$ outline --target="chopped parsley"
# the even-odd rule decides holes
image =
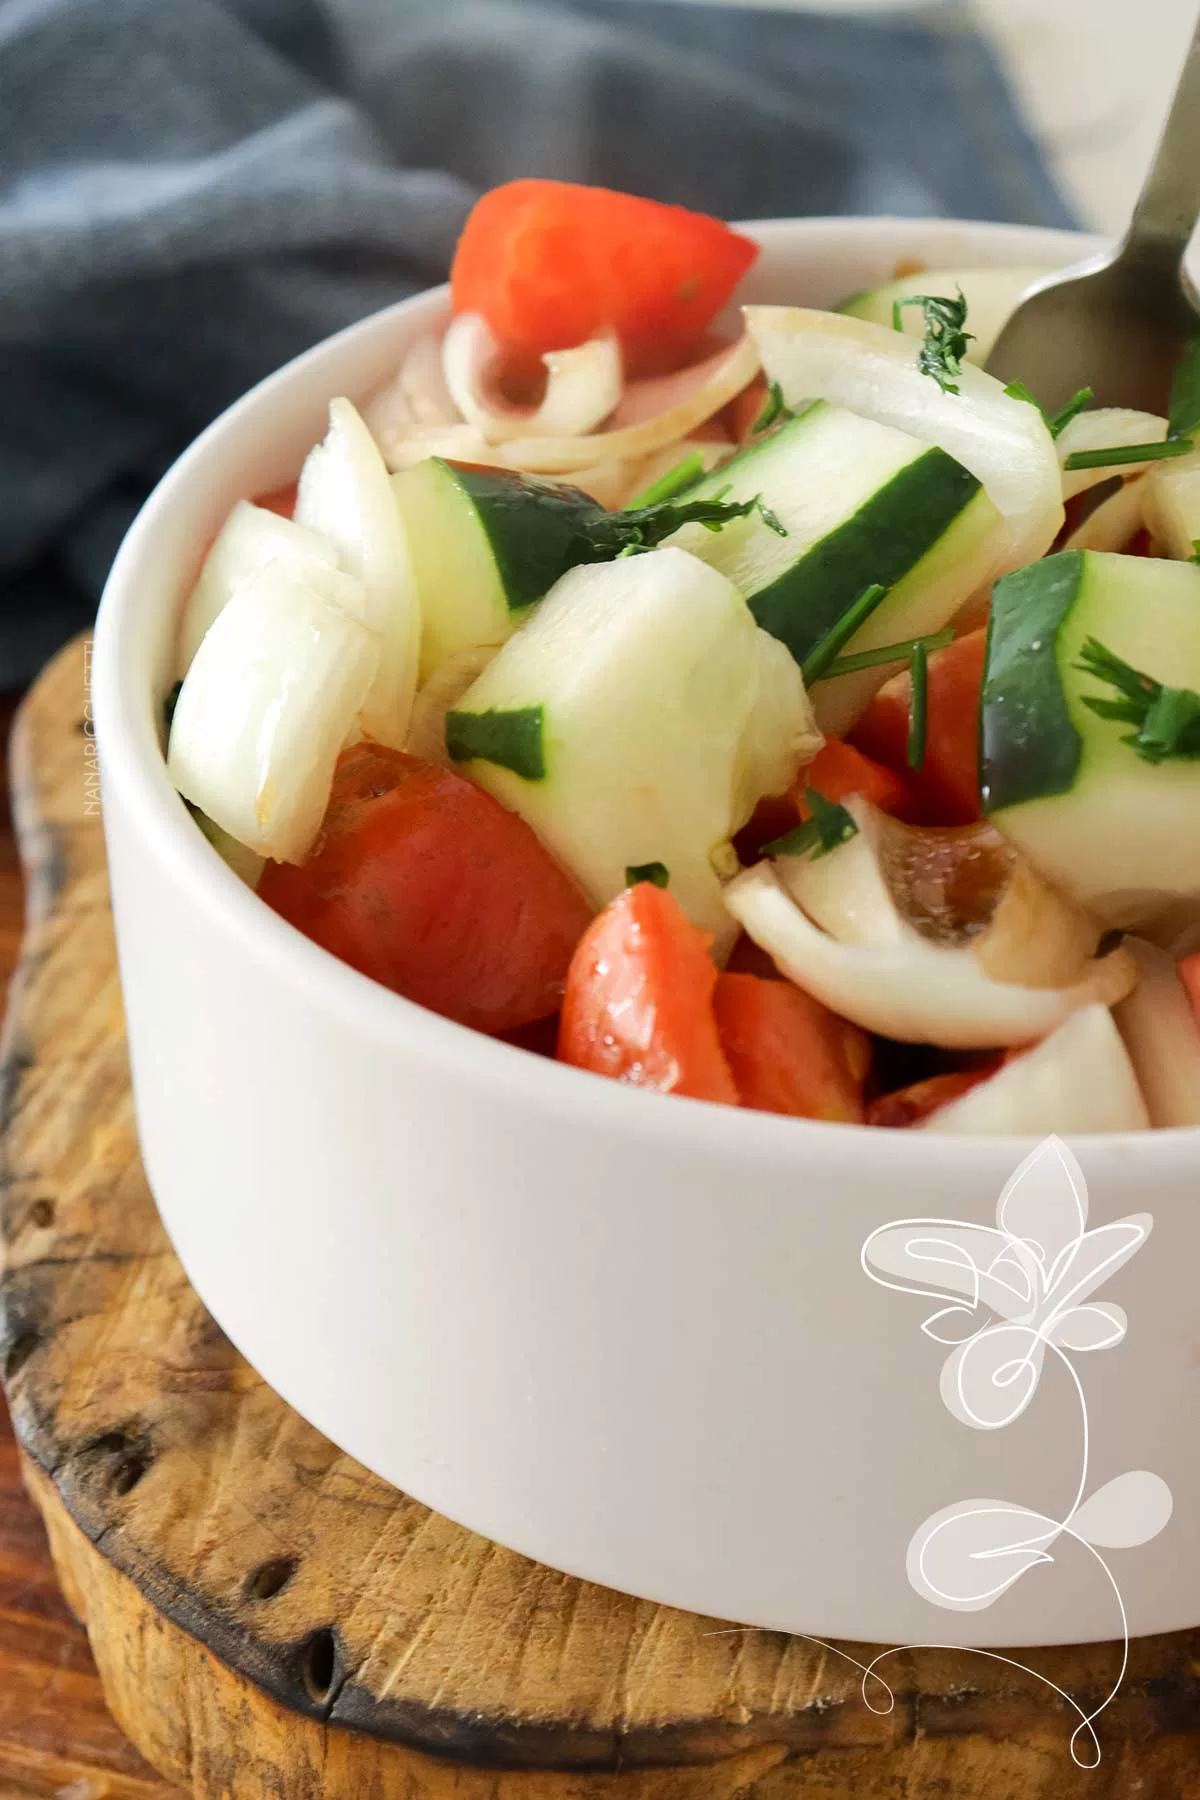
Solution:
[[[952,627],[920,638],[889,644],[835,659],[817,679],[824,680],[887,664],[909,662],[921,646],[928,653],[944,648],[953,641],[954,633]]]
[[[1065,428],[1094,399],[1094,390],[1089,386],[1078,390],[1058,414],[1048,415],[1028,387],[1018,379],[1007,385],[1004,391],[1008,396],[1035,406],[1042,414],[1052,438],[1057,438]]]
[[[928,656],[926,644],[919,640],[914,648],[911,663],[911,705],[909,730],[907,744],[907,765],[917,772],[922,768],[925,760],[928,717]]]
[[[805,684],[810,685],[822,678],[845,645],[876,609],[889,591],[883,584],[875,583],[864,589],[835,623],[810,651],[801,666]]]
[[[960,287],[956,300],[945,296],[915,295],[893,302],[893,326],[898,331],[903,330],[902,309],[915,305],[922,309],[925,330],[924,343],[918,357],[918,368],[933,379],[944,393],[958,394],[960,390],[955,379],[961,372],[961,365],[974,334],[966,332],[967,303]]]
[[[842,805],[830,801],[812,787],[805,787],[805,802],[811,814],[809,819],[780,838],[764,845],[764,854],[771,856],[806,854],[811,851],[816,858],[826,855],[855,836],[858,828],[851,814]]]
[[[1189,341],[1174,371],[1168,410],[1168,436],[1172,439],[1183,438],[1200,427],[1200,336]]]
[[[759,435],[777,424],[795,416],[793,412],[785,403],[781,386],[778,381],[770,381],[768,388],[768,397],[762,410],[751,427],[751,436]]]
[[[656,861],[641,865],[629,865],[625,871],[625,887],[632,887],[642,883],[648,883],[660,889],[667,889],[670,880],[669,869],[661,862]]]
[[[630,503],[630,510],[641,510],[675,498],[702,477],[705,472],[704,459],[701,451],[694,451],[674,465],[655,482],[649,486]]]
[[[1122,446],[1115,446],[1071,453],[1066,459],[1064,466],[1067,471],[1082,470],[1105,467],[1116,467],[1126,464],[1169,459],[1189,454],[1194,447],[1191,437],[1169,438],[1156,442]]]
[[[1131,666],[1091,636],[1082,647],[1076,669],[1106,684],[1114,697],[1084,696],[1084,704],[1099,717],[1133,725],[1136,729],[1123,739],[1146,761],[1157,764],[1170,758],[1200,759],[1200,694],[1185,688],[1171,688]]]

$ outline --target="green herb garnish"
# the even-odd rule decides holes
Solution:
[[[1116,697],[1083,696],[1084,704],[1100,717],[1134,725],[1136,730],[1121,740],[1132,746],[1141,758],[1155,764],[1170,758],[1200,758],[1200,695],[1189,689],[1168,687],[1125,662],[1091,636],[1082,647],[1076,669],[1103,682],[1114,691]]]
[[[614,513],[598,510],[596,516],[580,528],[593,561],[653,548],[687,523],[696,523],[715,533],[732,521],[757,514],[765,525],[779,536],[787,536],[786,529],[773,511],[757,496],[742,502],[727,501],[719,495],[706,499],[668,501]]]
[[[768,430],[777,423],[795,416],[793,412],[785,403],[781,386],[778,381],[770,381],[768,388],[768,398],[762,410],[751,427],[751,435],[758,435]]]
[[[960,391],[955,379],[961,372],[961,364],[974,335],[964,330],[967,314],[967,301],[959,288],[957,300],[942,296],[916,295],[896,301],[893,306],[893,326],[898,331],[903,329],[901,313],[904,307],[919,306],[922,310],[926,338],[917,360],[921,372],[932,377],[943,392],[956,394]]]
[[[1071,453],[1066,459],[1064,466],[1067,471],[1120,466],[1126,464],[1169,459],[1189,454],[1193,448],[1193,440],[1189,437],[1178,437],[1151,443],[1112,447]]]
[[[1071,421],[1086,408],[1094,397],[1094,390],[1089,386],[1078,390],[1058,414],[1048,417],[1047,424],[1052,437],[1057,438]]]
[[[1094,398],[1094,390],[1089,386],[1078,390],[1058,414],[1049,415],[1027,386],[1018,379],[1008,384],[1004,390],[1007,395],[1033,405],[1041,412],[1051,436],[1056,439],[1065,428]]]
[[[163,710],[166,729],[169,736],[172,727],[174,715],[183,684],[182,680],[178,680],[172,685],[163,702]]]
[[[694,451],[676,464],[631,501],[629,510],[639,510],[651,507],[674,498],[691,486],[705,474],[704,457],[700,451]]]
[[[907,764],[910,769],[919,770],[923,767],[926,749],[928,705],[928,665],[927,650],[924,642],[918,642],[914,650],[911,663],[911,678],[912,686],[910,720],[907,744]]]
[[[1174,371],[1170,395],[1168,414],[1168,436],[1173,439],[1183,437],[1200,427],[1200,336],[1189,341]]]
[[[669,871],[663,863],[657,861],[641,865],[629,865],[625,871],[625,884],[627,888],[643,883],[648,883],[660,889],[667,889],[670,878]]]
[[[953,641],[954,632],[951,627],[943,631],[907,641],[889,644],[836,659],[817,679],[824,680],[891,663],[902,663],[910,661],[919,646],[929,653],[945,647]]]
[[[813,787],[805,787],[805,802],[811,814],[809,819],[780,838],[764,846],[764,855],[798,855],[812,851],[815,858],[828,854],[857,834],[858,828],[851,814],[841,805],[828,800]]]
[[[837,657],[844,646],[874,612],[889,590],[883,585],[876,582],[864,589],[823,637],[816,644],[802,663],[801,668],[805,684],[810,686],[822,677]]]
[[[1193,554],[1186,560],[1190,563],[1200,565],[1200,538],[1192,539],[1193,547]]]
[[[1017,378],[1006,385],[1004,391],[1007,396],[1028,403],[1044,414],[1044,410],[1027,385]]]

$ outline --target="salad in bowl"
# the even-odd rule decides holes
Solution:
[[[531,179],[486,194],[459,241],[445,322],[411,340],[392,378],[370,393],[338,398],[293,487],[238,501],[211,543],[181,612],[166,723],[168,772],[201,829],[268,908],[359,973],[456,1023],[631,1085],[804,1119],[960,1134],[1046,1135],[1200,1124],[1200,453],[1200,344],[1182,360],[1166,416],[1092,407],[1086,390],[1056,417],[979,366],[1035,268],[910,269],[829,311],[736,302],[758,245],[717,220],[625,195]]]

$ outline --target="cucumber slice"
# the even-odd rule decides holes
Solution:
[[[720,570],[743,591],[759,624],[785,644],[800,663],[866,587],[878,581],[891,591],[846,647],[847,654],[937,631],[949,622],[992,570],[1004,532],[1003,521],[977,479],[947,454],[889,426],[878,424],[832,404],[818,402],[688,490],[688,500],[727,493],[734,502],[760,495],[787,530],[781,538],[757,516],[731,522],[717,535],[688,524],[670,540]],[[838,736],[848,730],[890,671],[881,667],[819,683],[812,696],[820,728]]]
[[[982,366],[1025,290],[1051,272],[1046,266],[1012,266],[955,271],[927,270],[891,281],[875,289],[861,291],[842,301],[836,311],[891,327],[895,301],[919,295],[955,295],[960,288],[967,301],[967,329],[975,336],[965,359]],[[904,331],[921,337],[924,327],[919,307],[904,307],[901,316]]]
[[[526,819],[600,907],[624,888],[627,868],[660,861],[671,870],[671,888],[691,918],[727,947],[737,930],[724,906],[716,866],[736,868],[729,841],[764,794],[783,792],[818,745],[798,669],[780,644],[757,629],[741,595],[725,577],[677,549],[661,549],[567,573],[446,718],[447,747],[478,782]]]
[[[601,508],[582,491],[508,471],[430,458],[393,476],[393,491],[408,534],[423,622],[421,653],[422,680],[458,650],[505,643],[525,613],[579,558],[581,534]]]
[[[985,811],[1051,878],[1113,926],[1148,923],[1179,899],[1200,895],[1200,835],[1194,827],[1200,805],[1200,760],[1146,761],[1126,739],[1133,728],[1126,722],[1098,717],[1085,703],[1086,697],[1113,699],[1113,691],[1078,666],[1085,641],[1092,637],[1134,668],[1166,684],[1200,690],[1200,568],[1189,564],[1090,551],[1063,552],[1004,577],[994,589],[981,710],[981,784]]]

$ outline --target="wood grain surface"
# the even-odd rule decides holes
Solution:
[[[0,1222],[0,1351],[28,1483],[45,1518],[68,1599],[86,1620],[105,1693],[117,1719],[159,1773],[203,1800],[322,1796],[338,1800],[731,1800],[823,1795],[829,1800],[1118,1800],[1192,1800],[1200,1795],[1200,1632],[1137,1643],[1122,1694],[1102,1717],[1103,1762],[1095,1773],[1075,1768],[1068,1747],[1076,1716],[1032,1674],[963,1652],[910,1652],[887,1664],[895,1705],[873,1712],[860,1691],[861,1648],[740,1630],[573,1581],[463,1531],[373,1477],[291,1413],[240,1358],[192,1294],[157,1220],[137,1155],[99,829],[83,777],[83,651],[76,645],[49,667],[18,719],[14,767],[19,836],[31,884],[31,918],[6,1025],[1,1092],[6,1127]],[[18,1506],[25,1545],[6,1552],[0,1649],[32,1666],[24,1704],[0,1699],[0,1792],[84,1800],[169,1793],[104,1724],[83,1646],[50,1591]],[[1086,1706],[1103,1698],[1119,1664],[1118,1646],[1029,1652],[1025,1659]],[[52,1697],[70,1682],[89,1750],[51,1722],[72,1715]]]

